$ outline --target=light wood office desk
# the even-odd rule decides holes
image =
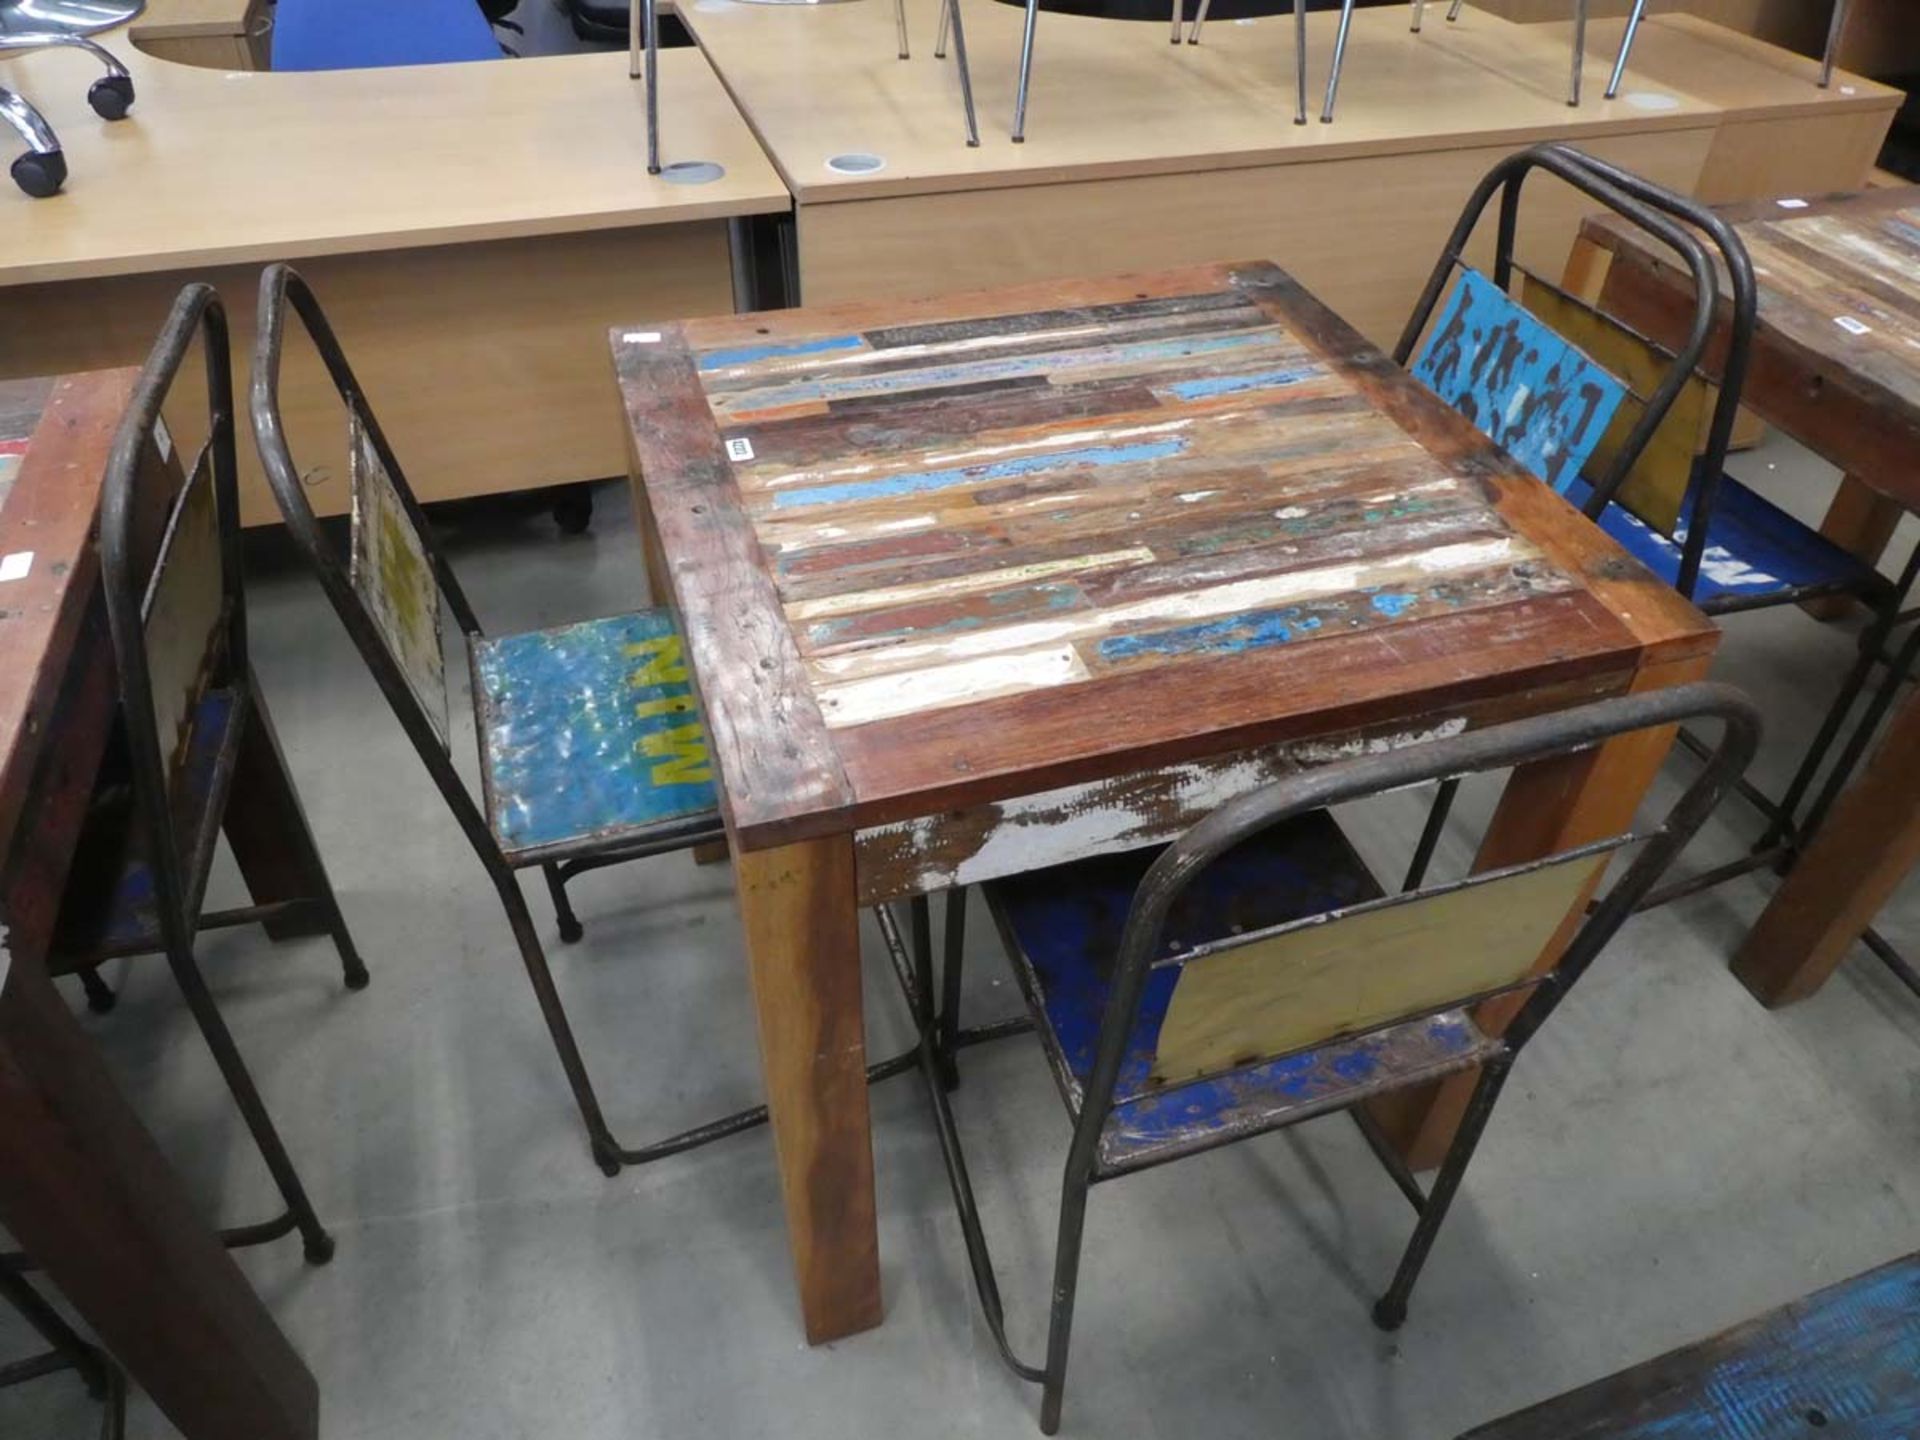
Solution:
[[[717,160],[727,174],[709,185],[681,185],[645,173],[644,88],[628,79],[622,53],[423,67],[289,74],[213,70],[156,59],[122,40],[116,48],[134,74],[140,95],[129,119],[109,127],[85,106],[92,59],[70,52],[12,57],[0,69],[41,107],[64,140],[72,173],[63,195],[35,202],[7,186],[0,199],[0,378],[137,363],[183,281],[202,278],[219,286],[233,316],[237,380],[243,388],[259,267],[272,259],[293,260],[316,286],[424,499],[586,480],[625,471],[623,440],[609,396],[603,337],[610,314],[687,315],[735,308],[730,221],[789,210],[787,192],[698,51],[661,54],[663,160]],[[344,460],[337,404],[316,373],[290,359],[285,394],[297,451]],[[250,523],[277,518],[247,446],[243,446],[243,510]],[[322,512],[345,508],[344,467],[330,463],[313,494]]]
[[[1165,26],[1045,14],[1040,20],[1027,142],[1009,140],[1021,12],[1008,4],[968,4],[966,22],[983,144],[966,148],[955,65],[934,59],[935,0],[908,0],[913,59],[897,60],[890,7],[876,4],[776,7],[703,0],[682,13],[796,197],[801,299],[808,304],[921,295],[985,285],[1256,255],[1274,256],[1374,341],[1394,338],[1470,188],[1495,161],[1526,143],[1561,137],[1684,191],[1771,186],[1777,177],[1744,144],[1749,123],[1785,118],[1795,126],[1794,155],[1771,160],[1818,168],[1842,185],[1861,182],[1898,103],[1898,92],[1848,75],[1852,93],[1816,89],[1802,59],[1681,17],[1645,25],[1628,98],[1600,100],[1612,52],[1589,48],[1585,106],[1566,105],[1568,42],[1550,27],[1515,24],[1470,8],[1455,26],[1432,14],[1423,34],[1412,34],[1402,5],[1356,12],[1336,123],[1293,125],[1291,17],[1210,25],[1200,47],[1168,45]],[[1543,188],[1538,203],[1555,211],[1529,223],[1539,263],[1558,270],[1584,205]],[[1336,16],[1310,16],[1310,82],[1325,83]],[[837,175],[826,162],[847,151],[879,154],[885,168],[863,175]],[[1650,65],[1699,71],[1650,85]]]

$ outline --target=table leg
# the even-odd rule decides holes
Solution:
[[[319,1431],[316,1381],[220,1243],[198,1215],[158,1149],[114,1086],[99,1058],[39,966],[16,957],[0,997],[0,1221],[38,1261],[111,1352],[188,1440],[313,1440]]]
[[[1869,765],[1845,793],[1775,895],[1735,957],[1732,970],[1754,996],[1769,1007],[1779,1007],[1814,994],[1827,979],[1920,859],[1920,695],[1915,695],[1901,707]]]
[[[843,835],[736,855],[735,871],[759,1031],[764,1074],[806,1338],[817,1345],[877,1326],[882,1317],[871,1139],[866,1078],[859,926],[851,836]]]
[[[255,677],[247,677],[252,693],[236,759],[234,776],[222,824],[248,892],[256,905],[266,905],[324,896],[331,902],[330,884]],[[324,918],[316,914],[267,920],[262,927],[276,941],[323,933],[329,929]]]
[[[1504,867],[1623,833],[1673,745],[1676,726],[1625,735],[1597,748],[1515,768],[1475,857],[1476,873]],[[1428,1086],[1385,1096],[1369,1108],[1376,1123],[1413,1169],[1430,1169],[1441,1162],[1477,1085],[1477,1069]],[[1697,656],[1642,668],[1630,689],[1637,693],[1705,678],[1712,657]],[[1552,967],[1583,921],[1585,907],[1600,879],[1597,874],[1532,968],[1536,974]],[[1525,1004],[1526,995],[1512,995],[1483,1004],[1475,1015],[1483,1030],[1499,1034]]]
[[[1871,566],[1877,564],[1905,511],[1903,506],[1852,475],[1844,476],[1820,528],[1821,534]],[[1801,606],[1808,615],[1821,620],[1835,620],[1850,614],[1858,602],[1853,597],[1840,594],[1807,601]]]

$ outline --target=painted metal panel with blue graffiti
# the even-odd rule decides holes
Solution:
[[[1442,314],[1412,368],[1413,374],[1533,473],[1562,494],[1578,476],[1628,393],[1624,383],[1596,364],[1478,272],[1464,269]]]

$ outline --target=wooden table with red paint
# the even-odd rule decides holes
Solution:
[[[1711,625],[1272,264],[1250,264],[1042,285],[928,301],[795,310],[614,331],[652,578],[678,615],[720,777],[806,1334],[817,1343],[878,1324],[881,1308],[861,1007],[858,907],[1165,839],[1235,793],[1333,756],[1699,677],[1717,640]],[[1649,734],[1514,776],[1476,863],[1492,867],[1612,832],[1635,808],[1670,739]],[[1470,1079],[1380,1117],[1401,1148],[1427,1161],[1450,1134]]]
[[[1870,563],[1877,561],[1902,513],[1920,509],[1920,187],[1896,187],[1857,195],[1783,199],[1723,209],[1751,253],[1759,289],[1760,313],[1744,400],[1750,408],[1847,473],[1822,530]],[[1911,700],[1887,732],[1876,758],[1835,808],[1736,956],[1734,971],[1762,1002],[1779,1006],[1816,991],[1920,858],[1920,700]],[[1583,244],[1605,272],[1589,275],[1605,309],[1657,339],[1670,342],[1692,316],[1691,282],[1619,224],[1595,218],[1582,229]]]
[[[134,388],[136,371],[119,370],[40,381],[0,382],[0,1222],[38,1261],[106,1346],[188,1440],[311,1440],[318,1432],[318,1393],[314,1378],[216,1237],[121,1094],[49,977],[44,963],[62,888],[118,702],[94,537],[109,446]]]

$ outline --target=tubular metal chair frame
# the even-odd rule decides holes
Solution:
[[[349,413],[362,423],[421,542],[446,603],[466,640],[485,633],[443,554],[330,324],[307,283],[287,265],[274,265],[262,274],[251,398],[252,423],[265,470],[284,519],[360,654],[496,889],[548,1030],[586,1128],[595,1161],[610,1178],[623,1166],[650,1163],[759,1126],[769,1119],[765,1105],[754,1106],[635,1149],[619,1145],[603,1116],[516,874],[535,865],[544,871],[564,928],[579,926],[563,893],[568,874],[725,839],[717,816],[698,816],[668,835],[619,848],[588,840],[522,853],[509,861],[358,596],[306,499],[281,423],[278,391],[288,309],[297,316]],[[909,1071],[917,1062],[917,1048],[868,1066],[867,1079],[871,1084]],[[993,1025],[958,1035],[956,1043],[969,1046],[1026,1028]],[[914,903],[917,935],[927,936],[927,904],[923,896]]]
[[[302,816],[287,834],[311,894],[210,913],[202,909],[207,868],[241,748],[252,733],[279,765],[277,744],[248,659],[245,597],[242,583],[233,400],[225,311],[212,287],[194,283],[179,295],[144,368],[115,438],[104,479],[99,537],[105,607],[118,671],[119,710],[134,798],[132,823],[144,831],[159,933],[113,943],[100,952],[55,959],[85,975],[101,957],[161,951],[287,1206],[279,1219],[221,1231],[224,1242],[235,1247],[268,1242],[298,1229],[308,1261],[325,1264],[334,1251],[199,968],[193,940],[197,931],[259,923],[275,934],[326,933],[337,947],[347,987],[358,990],[369,982]],[[139,549],[141,472],[155,455],[163,405],[196,337],[202,345],[208,397],[208,434],[169,505],[176,516],[196,484],[211,485],[221,559],[221,606],[203,692],[231,691],[235,711],[219,762],[218,793],[206,801],[220,812],[203,824],[189,871],[173,811],[172,787],[155,710],[145,627],[152,590],[164,558],[158,550],[150,570]]]
[[[1392,355],[1396,364],[1408,366],[1456,267],[1465,268],[1464,253],[1496,192],[1501,196],[1492,283],[1504,293],[1511,289],[1520,202],[1525,181],[1534,170],[1547,171],[1656,237],[1679,256],[1695,282],[1696,312],[1685,342],[1674,355],[1660,384],[1644,402],[1641,415],[1583,507],[1589,518],[1597,519],[1611,503],[1701,361],[1712,334],[1719,287],[1712,262],[1700,242],[1637,191],[1644,183],[1622,171],[1601,167],[1578,151],[1561,144],[1541,144],[1497,162],[1472,192],[1412,312]],[[1689,585],[1698,572],[1706,541],[1705,528],[1696,525],[1689,534],[1681,575]],[[1722,460],[1733,420],[1730,409],[1723,433],[1719,414],[1714,426]]]
[[[1722,736],[1707,764],[1657,827],[1619,838],[1643,846],[1548,970],[1490,993],[1528,995],[1482,1072],[1464,1118],[1431,1188],[1425,1191],[1358,1108],[1359,1101],[1399,1087],[1389,1083],[1202,1141],[1144,1164],[1184,1157],[1346,1108],[1420,1218],[1390,1285],[1372,1311],[1376,1324],[1391,1331],[1404,1321],[1408,1299],[1515,1059],[1732,786],[1756,748],[1761,721],[1750,701],[1729,686],[1698,683],[1598,703],[1299,773],[1239,797],[1197,823],[1164,850],[1139,884],[1119,943],[1111,985],[1064,1172],[1046,1357],[1042,1366],[1022,1361],[1007,1339],[1004,1309],[949,1099],[955,1058],[946,1038],[957,1024],[963,891],[950,891],[947,908],[948,944],[938,1006],[925,960],[909,957],[892,917],[883,917],[883,934],[920,1037],[920,1067],[934,1115],[980,1303],[1000,1354],[1016,1375],[1044,1385],[1040,1428],[1051,1435],[1059,1426],[1088,1192],[1093,1185],[1143,1167],[1108,1167],[1099,1148],[1149,975],[1165,958],[1164,927],[1175,900],[1209,863],[1257,834],[1314,811],[1447,777],[1503,769],[1597,746],[1615,737],[1705,717],[1722,721]],[[1602,843],[1361,907],[1368,908],[1475,886],[1586,853],[1606,853]],[[1417,1017],[1399,1015],[1339,1037],[1347,1042]],[[1444,1011],[1492,997],[1478,994],[1438,1007]],[[1027,1004],[1038,1015],[1041,999],[1029,992]]]
[[[1744,389],[1758,317],[1757,284],[1749,256],[1733,227],[1710,209],[1566,145],[1546,145],[1502,163],[1471,199],[1435,277],[1444,288],[1444,275],[1490,200],[1494,176],[1513,166],[1501,182],[1500,232],[1495,281],[1505,287],[1500,261],[1510,261],[1522,188],[1532,168],[1545,168],[1574,184],[1568,165],[1635,205],[1640,214],[1606,204],[1669,243],[1677,232],[1696,250],[1693,230],[1705,235],[1716,251],[1730,283],[1728,337],[1706,448],[1695,463],[1687,532],[1674,588],[1691,600],[1697,586]],[[1865,747],[1858,733],[1828,776],[1804,821],[1795,819],[1897,624],[1901,605],[1920,574],[1919,546],[1897,582],[1880,581],[1860,595],[1876,616],[1855,659],[1781,799],[1775,801],[1743,778],[1738,792],[1766,818],[1769,826],[1747,856],[1664,886],[1646,897],[1650,909],[1762,867],[1788,862],[1823,819]],[[1583,508],[1589,519],[1600,519],[1650,435],[1636,432]],[[1444,786],[1420,839],[1405,882],[1409,888],[1421,882],[1458,788]],[[1695,325],[1679,358],[1697,367],[1704,352],[1695,346],[1703,316],[1710,331],[1718,305],[1718,283],[1703,287],[1695,255],[1687,254],[1697,290]],[[1431,280],[1394,354],[1404,366],[1425,325],[1440,291]],[[1823,591],[1780,591],[1753,601],[1705,606],[1715,616],[1799,602]],[[1903,652],[1888,677],[1888,698],[1915,661]],[[1684,223],[1690,230],[1645,225],[1643,216],[1653,213]],[[1682,745],[1697,754],[1702,750],[1697,738],[1682,732]]]

